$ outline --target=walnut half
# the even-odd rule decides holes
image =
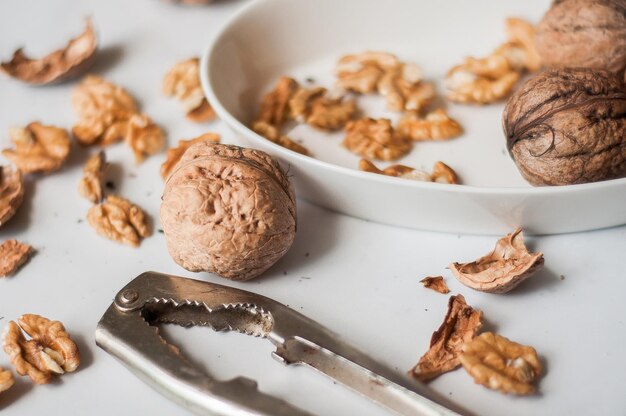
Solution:
[[[42,316],[31,314],[26,314],[19,318],[17,323],[10,321],[5,329],[4,338],[4,349],[15,368],[17,373],[23,376],[28,375],[35,384],[45,384],[51,381],[53,376],[75,371],[80,363],[78,348],[65,329],[62,323],[58,321],[52,321]],[[32,338],[27,340],[23,334],[22,330]]]
[[[139,246],[141,239],[151,235],[151,231],[146,214],[142,210],[142,209],[123,198],[115,195],[109,195],[102,203],[92,206],[87,213],[87,219],[90,225],[101,235],[111,240],[127,244],[135,247]]]
[[[386,119],[363,118],[358,120],[348,122],[345,128],[346,134],[343,144],[347,149],[361,156],[368,158],[388,161],[397,159],[407,154],[412,148],[412,143],[408,140],[396,133],[391,124],[390,120]]]
[[[0,166],[0,226],[6,223],[15,213],[23,201],[24,189],[22,176],[19,170],[6,166]]]
[[[10,135],[15,147],[14,149],[6,149],[2,151],[3,155],[9,159],[24,173],[34,173],[39,172],[46,173],[58,170],[66,160],[69,154],[71,146],[70,138],[68,132],[64,129],[52,126],[43,125],[37,122],[32,122],[24,128],[16,127],[10,129]]]
[[[30,245],[19,242],[14,239],[7,240],[0,244],[0,277],[5,277],[14,274],[20,267],[26,263],[31,256],[34,250]]]
[[[189,120],[196,122],[208,121],[214,119],[216,115],[214,111],[206,99],[200,83],[199,72],[199,58],[195,57],[177,63],[168,71],[163,80],[163,93],[167,96],[172,96],[181,102]]]

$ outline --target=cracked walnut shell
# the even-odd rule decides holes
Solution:
[[[220,143],[220,136],[213,133],[205,133],[195,138],[187,140],[179,140],[178,145],[167,150],[166,157],[166,161],[161,166],[160,172],[163,179],[167,179],[180,160],[185,151],[194,144],[205,141],[210,141],[216,143]]]
[[[12,240],[7,240],[0,244],[0,277],[5,277],[13,274],[25,263],[26,263],[31,256],[34,250],[30,245],[18,242],[17,240],[11,239]]]
[[[519,228],[513,232],[499,239],[493,251],[475,261],[468,263],[452,263],[449,268],[457,279],[465,285],[473,289],[490,293],[505,293],[513,289],[523,281],[543,267],[544,261],[542,252],[530,253],[524,244],[523,229]]]
[[[93,203],[99,203],[104,198],[103,184],[105,171],[107,166],[106,157],[104,151],[100,151],[88,159],[83,168],[83,176],[80,181],[78,189],[80,195],[86,198]]]
[[[475,382],[491,389],[498,390],[504,393],[511,393],[519,395],[526,395],[534,393],[535,389],[533,383],[543,372],[542,366],[534,348],[513,342],[506,338],[490,332],[485,332],[462,345],[460,360],[467,372],[474,378]]]
[[[426,381],[452,370],[461,365],[459,355],[463,344],[473,339],[482,326],[482,312],[475,310],[465,302],[464,296],[460,295],[451,296],[448,303],[448,309],[442,324],[432,335],[429,349],[409,373],[421,381]]]
[[[10,76],[29,84],[42,85],[70,79],[82,73],[93,61],[98,44],[91,20],[87,19],[85,31],[76,38],[70,40],[64,48],[55,51],[40,59],[32,59],[26,56],[21,48],[15,51],[11,60],[0,64],[1,69]]]
[[[293,96],[289,102],[292,117],[298,122],[305,123],[322,130],[336,130],[344,127],[347,122],[352,119],[357,110],[355,100],[344,100],[343,97],[331,97],[329,93],[325,88],[319,87],[313,88],[300,88]]]
[[[296,200],[290,179],[275,160],[262,151],[204,141],[193,145],[185,152],[178,165],[167,180],[161,206],[160,215],[169,253],[178,264],[190,271],[207,271],[232,280],[247,280],[258,276],[271,266],[287,252],[294,241],[296,230]]]
[[[146,214],[140,208],[121,197],[114,195],[109,195],[102,203],[92,206],[87,213],[87,219],[90,225],[96,230],[98,234],[106,238],[135,247],[139,246],[141,239],[151,235],[151,231]]]
[[[62,323],[58,321],[53,321],[38,315],[26,314],[18,319],[18,324],[11,320],[4,331],[4,349],[19,375],[28,375],[35,384],[45,384],[51,381],[53,376],[75,371],[80,363],[78,348],[65,329]],[[22,330],[32,338],[27,341],[23,334]]]
[[[463,130],[459,123],[448,115],[446,111],[442,109],[438,109],[429,113],[423,118],[416,112],[408,112],[402,117],[398,123],[397,130],[401,135],[415,141],[434,140],[446,140],[454,138],[463,133]]]
[[[397,159],[407,154],[412,149],[412,142],[402,137],[394,131],[390,121],[386,119],[363,118],[358,120],[348,122],[345,128],[346,134],[343,144],[347,149],[361,156],[368,158],[388,161]]]
[[[429,276],[419,281],[424,287],[435,291],[442,294],[446,294],[450,292],[450,291],[444,280],[443,276]]]
[[[0,165],[0,227],[12,218],[20,206],[23,200],[24,190],[22,174],[19,170],[11,167]]]
[[[0,368],[0,393],[1,393],[7,390],[13,386],[15,381],[12,373],[10,370],[6,370],[1,367]]]
[[[216,117],[215,113],[206,99],[200,83],[199,70],[199,59],[195,57],[177,63],[168,71],[163,80],[162,90],[165,95],[174,97],[181,102],[184,109],[187,113],[187,118],[195,122],[201,122],[211,120]]]
[[[6,149],[2,151],[3,155],[13,162],[23,173],[35,173],[39,172],[46,173],[58,170],[66,160],[69,154],[71,146],[71,142],[67,131],[63,129],[52,126],[43,125],[37,122],[29,123],[25,128],[14,127],[10,129],[10,135],[15,147],[14,149]]]

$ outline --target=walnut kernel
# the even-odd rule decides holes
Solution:
[[[298,84],[294,79],[287,77],[281,77],[273,90],[265,95],[262,100],[260,112],[256,121],[264,122],[279,129],[290,117],[290,113],[289,102],[299,88]]]
[[[483,59],[466,58],[462,64],[454,67],[446,74],[445,85],[448,90],[446,96],[452,101],[462,103],[485,104],[494,102],[508,95],[520,77],[519,73],[513,70],[505,57],[498,55],[491,55]]]
[[[0,368],[0,393],[1,393],[7,390],[13,386],[15,381],[12,372],[8,370],[6,370],[1,367]]]
[[[446,294],[450,292],[450,291],[444,280],[443,276],[429,276],[419,281],[421,282],[425,288],[431,289],[442,294]]]
[[[23,200],[24,191],[22,175],[19,170],[6,166],[0,166],[0,227],[12,218],[21,204]]]
[[[360,93],[372,93],[377,89],[379,81],[386,70],[390,70],[399,66],[400,62],[395,55],[383,52],[365,52],[359,54],[343,56],[338,62],[335,70],[338,78],[337,85],[339,88]]]
[[[305,123],[317,128],[324,130],[336,130],[344,127],[347,122],[352,119],[356,111],[356,105],[354,100],[344,100],[343,97],[332,97],[325,88],[319,87],[312,88],[300,88],[293,96],[289,102],[292,117],[298,122]]]
[[[464,368],[474,378],[475,382],[492,389],[498,390],[504,393],[511,393],[519,395],[533,394],[535,390],[533,383],[541,374],[543,370],[536,352],[534,348],[513,342],[506,338],[490,332],[485,332],[463,344],[461,353],[459,357]]]
[[[37,122],[29,123],[25,128],[10,128],[10,135],[15,147],[15,149],[6,149],[2,151],[3,155],[13,162],[22,172],[27,173],[41,172],[46,173],[58,170],[66,160],[70,151],[71,143],[68,132],[63,129],[52,126],[43,125]]]
[[[458,136],[462,134],[463,130],[459,123],[448,115],[444,109],[438,109],[429,113],[423,118],[416,112],[407,112],[400,120],[397,127],[397,131],[402,135],[415,141],[432,140],[447,140]]]
[[[397,159],[407,154],[412,149],[412,143],[395,132],[389,119],[382,119],[365,118],[348,122],[345,128],[346,134],[343,144],[347,149],[355,153],[364,157],[387,161]]]
[[[490,293],[504,293],[509,291],[543,267],[544,261],[542,252],[530,253],[525,245],[522,231],[519,227],[513,232],[499,239],[493,251],[475,261],[468,263],[452,263],[449,268],[457,279],[465,285],[473,289]]]
[[[187,149],[194,144],[204,141],[209,141],[219,143],[220,139],[219,135],[212,133],[205,133],[195,138],[187,140],[179,140],[178,145],[167,150],[166,157],[166,161],[161,166],[160,172],[163,179],[167,179],[182,156]]]
[[[253,131],[274,143],[288,149],[304,155],[311,155],[308,149],[284,135],[281,135],[276,127],[263,121],[256,121],[252,127]]]
[[[11,239],[12,240],[7,240],[0,244],[0,277],[5,277],[13,274],[25,263],[26,263],[33,253],[33,249],[30,245],[18,242],[17,240]]]
[[[163,148],[165,141],[164,131],[147,116],[142,114],[135,114],[128,120],[126,137],[126,142],[130,147],[135,157],[136,162],[140,163],[148,156],[158,152]]]
[[[476,334],[482,326],[482,312],[478,311],[467,305],[463,296],[459,294],[449,298],[447,313],[442,324],[432,335],[429,349],[409,373],[421,381],[429,380],[441,374],[452,370],[461,365],[459,357],[463,343],[470,341]]]
[[[418,181],[454,184],[458,184],[459,182],[457,175],[453,170],[442,162],[436,162],[433,169],[433,172],[430,174],[424,171],[403,165],[391,165],[382,170],[378,169],[373,163],[362,158],[359,163],[359,170],[379,174]]]
[[[114,195],[109,195],[102,203],[92,206],[87,213],[87,219],[90,225],[102,236],[115,241],[137,247],[142,239],[152,235],[146,214],[140,208],[121,197]]]
[[[104,198],[103,184],[105,171],[107,166],[106,157],[104,151],[100,151],[88,159],[83,168],[83,176],[80,181],[78,189],[80,195],[86,198],[93,203],[99,203]]]
[[[433,84],[421,82],[422,77],[421,70],[417,65],[403,63],[394,68],[386,70],[378,82],[377,87],[379,93],[386,98],[387,109],[394,111],[413,110],[419,111],[428,105],[436,95]]]
[[[200,83],[199,72],[199,59],[195,57],[176,63],[165,76],[163,82],[163,91],[166,96],[172,96],[179,100],[187,114],[187,118],[196,122],[201,122],[211,120],[215,118],[215,113],[209,104],[205,97]]]

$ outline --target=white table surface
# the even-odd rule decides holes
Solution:
[[[486,328],[537,348],[547,370],[539,385],[540,395],[522,398],[508,397],[475,384],[463,369],[444,375],[431,383],[432,387],[477,413],[487,415],[626,414],[626,357],[623,346],[626,342],[623,258],[626,246],[626,226],[579,234],[529,238],[531,248],[544,252],[547,267],[509,295],[491,295],[473,291],[459,284],[444,267],[452,261],[468,261],[490,251],[496,239],[490,237],[429,233],[386,226],[350,218],[298,201],[299,229],[293,249],[263,277],[251,282],[232,285],[274,297],[324,324],[400,373],[410,369],[427,347],[430,336],[443,319],[448,297],[422,288],[418,280],[427,275],[443,274],[453,293],[462,293],[471,305],[484,311]],[[90,204],[76,193],[82,165],[91,150],[74,147],[69,163],[56,174],[28,179],[25,201],[15,218],[0,230],[0,240],[16,238],[34,245],[38,253],[16,276],[0,280],[0,327],[24,313],[36,313],[63,321],[80,346],[82,362],[80,370],[46,386],[33,386],[27,378],[17,377],[16,386],[0,396],[2,415],[127,414],[186,414],[181,408],[158,395],[94,344],[94,327],[118,290],[133,277],[148,269],[226,283],[216,276],[189,274],[167,257],[163,235],[156,232],[136,250],[98,237],[83,219]],[[226,141],[234,141],[222,122],[199,126],[186,121],[177,102],[162,97],[159,86],[163,75],[174,62],[200,52],[227,17],[245,2],[221,0],[206,8],[183,8],[155,0],[114,1],[76,0],[23,0],[0,3],[0,56],[6,60],[19,45],[28,45],[27,53],[42,54],[83,29],[82,17],[92,15],[100,35],[102,50],[94,71],[128,88],[138,99],[143,110],[167,129],[170,143],[210,130],[224,134]],[[237,334],[216,334],[206,328],[190,329],[169,328],[166,332],[192,357],[221,379],[241,374],[258,379],[261,389],[323,415],[382,415],[388,413],[308,369],[283,367],[270,358],[270,342]],[[4,149],[9,143],[7,128],[36,120],[69,128],[75,120],[70,104],[70,92],[76,83],[32,89],[4,77],[0,78],[0,144]],[[146,209],[159,229],[158,213],[162,184],[158,171],[164,155],[156,155],[137,167],[124,144],[106,150],[112,164],[111,177],[120,193]],[[8,358],[0,352],[0,366],[8,367]]]

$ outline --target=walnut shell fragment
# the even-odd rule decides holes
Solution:
[[[582,67],[608,70],[614,73],[622,73],[626,67],[626,4],[620,0],[564,0],[554,4],[544,16],[537,28],[536,41],[537,48],[546,65],[553,67]]]
[[[48,173],[59,169],[67,159],[71,148],[71,143],[69,135],[67,131],[58,127],[43,125],[37,122],[32,122],[24,128],[18,127],[11,128],[9,132],[15,148],[2,150],[2,154],[10,160],[24,173]]]
[[[195,122],[202,122],[215,119],[216,115],[214,111],[208,102],[201,87],[199,73],[199,58],[195,57],[177,63],[168,71],[163,80],[162,88],[164,95],[174,97],[180,101],[187,114],[188,119]]]
[[[12,373],[10,370],[6,370],[1,367],[0,368],[0,393],[1,393],[7,390],[13,386],[15,381]]]
[[[86,19],[86,27],[83,33],[77,37],[70,40],[64,48],[55,51],[40,59],[32,59],[26,56],[21,48],[15,51],[11,60],[0,64],[1,69],[10,76],[26,83],[36,85],[43,85],[66,80],[78,76],[92,64],[98,45],[91,19]]]
[[[442,294],[446,294],[450,292],[450,291],[444,280],[443,276],[429,276],[419,281],[424,287],[435,291]]]
[[[513,289],[523,281],[543,267],[544,261],[542,252],[530,253],[524,244],[522,229],[518,228],[513,232],[499,239],[493,251],[475,261],[468,263],[453,263],[448,266],[456,278],[465,285],[473,289],[490,293],[505,293]]]
[[[542,373],[542,365],[534,348],[513,342],[506,338],[490,332],[485,332],[463,344],[460,360],[466,371],[474,378],[475,382],[491,389],[498,390],[506,394],[510,393],[520,395],[527,395],[536,392],[533,383]]]
[[[388,161],[397,159],[407,154],[412,148],[412,142],[403,137],[394,130],[389,119],[383,119],[363,118],[358,120],[348,122],[345,127],[346,135],[343,142],[343,146],[354,153],[361,156],[368,158]]]
[[[9,357],[18,374],[23,376],[28,375],[35,384],[45,384],[51,381],[53,376],[75,371],[80,363],[78,348],[60,321],[52,321],[42,316],[31,314],[25,314],[18,319],[18,324],[11,320],[4,331],[4,350]],[[32,338],[27,341],[23,334],[22,330]]]
[[[463,343],[470,341],[482,327],[482,312],[474,309],[466,303],[464,297],[460,295],[451,296],[448,303],[448,309],[442,324],[432,335],[429,349],[410,372],[410,374],[421,381],[426,381],[452,370],[461,365],[459,357]]]
[[[11,167],[0,165],[0,227],[12,218],[20,206],[23,200],[24,190],[22,175],[20,171]]]
[[[219,143],[220,139],[219,135],[212,133],[205,133],[195,138],[187,140],[179,140],[178,145],[167,150],[166,157],[166,161],[161,166],[160,172],[163,179],[167,179],[167,178],[178,163],[186,150],[194,144],[204,141],[210,141],[215,143]]]
[[[87,213],[87,219],[90,225],[103,237],[135,247],[139,246],[141,239],[151,235],[151,231],[146,214],[144,213],[142,209],[123,198],[115,195],[109,195],[102,203],[92,206]]]
[[[550,69],[533,77],[512,95],[503,111],[503,125],[509,151],[520,172],[528,182],[536,186],[577,184],[626,177],[626,86],[621,78],[607,71],[584,68]]]
[[[207,271],[232,280],[248,280],[260,275],[285,254],[292,245],[296,230],[296,201],[291,181],[275,160],[262,151],[204,141],[193,145],[185,152],[177,166],[167,180],[161,206],[160,215],[169,253],[178,264],[190,271]]]
[[[99,203],[104,197],[104,176],[107,165],[106,158],[104,151],[101,151],[89,158],[83,168],[83,176],[80,181],[78,189],[80,195],[84,197],[93,203]]]
[[[6,277],[13,274],[23,265],[28,261],[34,251],[30,245],[18,242],[17,240],[11,239],[12,240],[7,240],[0,244],[0,277]]]

